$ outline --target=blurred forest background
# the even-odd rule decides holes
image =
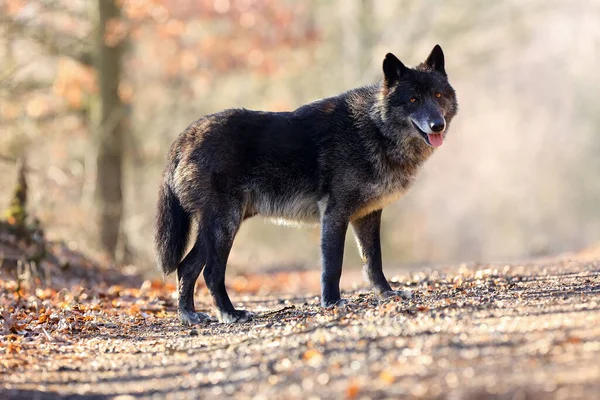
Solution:
[[[390,50],[408,65],[419,64],[437,42],[444,48],[449,77],[458,94],[460,109],[446,142],[425,166],[409,194],[383,212],[384,261],[389,265],[467,260],[508,260],[581,248],[600,240],[600,112],[600,1],[556,0],[551,1],[397,0],[43,0],[0,0],[0,206],[9,206],[17,177],[17,160],[27,157],[28,211],[39,219],[51,239],[65,239],[70,247],[153,270],[152,231],[157,190],[168,147],[176,136],[198,117],[230,107],[289,111],[304,103],[380,80],[383,56]],[[317,267],[319,260],[318,229],[297,229],[275,226],[258,219],[244,224],[232,251],[230,265],[245,268],[297,266]],[[360,264],[349,234],[346,265]]]

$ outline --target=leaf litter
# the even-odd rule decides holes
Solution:
[[[572,257],[510,265],[475,264],[400,273],[390,280],[395,290],[411,290],[411,300],[396,297],[383,300],[363,287],[343,292],[349,303],[335,309],[323,309],[318,305],[318,271],[282,272],[272,275],[246,273],[232,278],[230,287],[235,304],[258,314],[250,323],[222,324],[214,321],[191,327],[180,326],[176,318],[175,285],[161,280],[146,280],[124,275],[79,257],[68,270],[52,271],[50,281],[17,279],[3,268],[0,277],[0,398],[47,398],[82,395],[176,398],[231,396],[256,399],[323,398],[515,398],[593,398],[600,390],[600,277],[600,263],[597,259]],[[205,287],[198,285],[196,308],[215,316]]]

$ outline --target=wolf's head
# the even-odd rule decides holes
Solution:
[[[396,132],[406,132],[405,128],[409,128],[409,134],[420,138],[426,142],[429,146],[438,147],[442,145],[450,122],[457,112],[457,102],[455,92],[449,83],[444,66],[444,55],[440,46],[436,45],[426,60],[415,68],[407,68],[394,54],[388,53],[383,62],[384,81],[382,87],[382,101],[378,106],[384,108],[382,112],[387,126],[395,126],[400,129],[391,129]]]

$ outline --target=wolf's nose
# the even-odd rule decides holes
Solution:
[[[442,132],[445,128],[445,121],[441,120],[436,120],[438,121],[431,121],[430,123],[430,127],[433,132]]]

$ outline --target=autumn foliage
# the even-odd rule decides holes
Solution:
[[[127,74],[136,75],[140,68],[153,73],[155,79],[193,79],[197,76],[208,80],[215,74],[228,73],[237,70],[249,70],[254,73],[271,75],[282,71],[281,50],[308,45],[318,39],[318,33],[306,4],[287,4],[270,0],[179,0],[121,0],[116,3],[122,7],[122,18],[107,21],[104,41],[109,46],[114,46],[128,39],[131,51],[126,55]],[[54,57],[56,71],[50,92],[33,93],[24,110],[19,111],[12,106],[3,107],[5,118],[14,119],[24,111],[33,119],[62,111],[42,100],[50,93],[64,99],[70,109],[81,109],[89,107],[88,97],[98,95],[95,68],[87,57],[83,64],[81,54],[61,50],[73,40],[60,41],[65,36],[70,36],[79,43],[85,43],[83,52],[91,52],[92,42],[90,36],[94,24],[86,18],[86,2],[55,1],[53,7],[46,7],[42,4],[35,5],[19,0],[7,0],[2,9],[8,19],[44,33],[51,30],[59,42],[46,50]],[[130,103],[135,92],[131,81],[126,78],[119,84],[122,102]],[[35,20],[23,17],[35,13]]]

